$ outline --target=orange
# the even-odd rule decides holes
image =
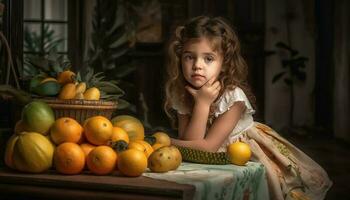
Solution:
[[[80,144],[80,146],[84,153],[87,158],[88,155],[96,146],[93,145],[88,143],[84,143]]]
[[[105,175],[110,173],[115,169],[117,161],[117,154],[111,147],[107,146],[99,146],[95,148],[88,154],[87,159],[87,165],[89,170],[93,173],[99,175]]]
[[[52,126],[50,132],[50,136],[52,141],[57,145],[58,145],[64,142],[68,142],[77,143],[81,140],[82,136],[83,129],[82,127],[75,119],[67,117],[63,117],[58,119],[57,119]]]
[[[160,148],[166,146],[164,144],[156,143],[152,145],[153,150],[155,151]]]
[[[170,146],[171,143],[170,138],[171,137],[167,136],[169,135],[163,132],[157,132],[152,135],[153,136],[156,138],[156,142],[154,143],[159,143],[164,145],[165,146]]]
[[[142,152],[138,150],[134,149],[129,149],[120,153],[118,159],[118,168],[123,175],[127,176],[136,177],[142,175],[142,173],[146,170],[147,166],[147,159],[146,155]]]
[[[130,141],[141,140],[145,139],[144,138],[144,127],[140,120],[132,116],[126,115],[121,115],[113,118],[111,121],[113,124],[113,126],[119,127],[125,130],[128,134]]]
[[[83,94],[85,100],[99,100],[100,98],[100,90],[98,88],[94,87],[87,89]]]
[[[64,85],[59,94],[58,98],[61,99],[65,100],[68,99],[74,99],[76,94],[76,87],[74,83],[68,83]]]
[[[113,126],[111,122],[106,118],[102,116],[93,116],[95,117],[88,118],[86,122],[84,122],[84,131],[86,139],[92,144],[97,145],[103,145],[107,144],[108,140],[111,138],[113,130]]]
[[[126,131],[123,129],[119,127],[113,127],[112,135],[110,140],[113,142],[120,140],[124,140],[127,143],[129,143],[129,137]]]
[[[145,148],[145,151],[147,158],[152,154],[154,150],[153,149],[151,145],[145,141],[141,140],[138,140],[134,142],[142,144]]]
[[[73,83],[76,75],[75,74],[75,73],[69,70],[65,70],[67,71],[64,71],[58,74],[57,79],[58,83],[62,84],[63,85],[69,83]]]
[[[83,169],[85,165],[85,155],[83,151],[78,144],[67,142],[59,145],[56,149],[54,153],[54,164],[56,168],[57,171],[63,174],[79,174]]]
[[[244,165],[248,162],[251,157],[251,150],[248,144],[245,144],[247,143],[237,141],[229,145],[228,144],[227,151],[232,164],[239,165]]]
[[[128,149],[135,149],[140,151],[144,153],[146,156],[147,158],[147,152],[146,147],[142,144],[135,141],[133,141],[128,144]]]

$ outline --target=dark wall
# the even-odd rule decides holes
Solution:
[[[264,8],[263,1],[254,0],[240,1],[221,0],[223,1],[201,0],[160,0],[162,16],[162,41],[155,43],[137,43],[135,48],[126,56],[137,63],[137,71],[126,78],[135,83],[136,91],[132,93],[131,91],[126,90],[130,102],[136,105],[136,115],[142,119],[147,114],[149,121],[153,127],[160,126],[169,126],[168,120],[162,109],[164,94],[165,51],[166,43],[175,27],[189,18],[200,15],[221,16],[227,18],[233,25],[237,32],[242,44],[243,55],[249,66],[250,77],[249,80],[253,90],[257,97],[258,112],[255,117],[262,121],[264,100],[263,45],[264,35]],[[22,40],[23,28],[22,17],[23,19],[23,0],[5,0],[9,12],[6,19],[5,25],[6,29],[5,32],[10,41],[11,47],[14,55],[21,59],[22,55]],[[68,14],[76,13],[75,18],[70,24],[70,29],[75,27],[73,34],[69,33],[70,44],[72,40],[75,45],[70,45],[69,48],[74,50],[70,56],[77,67],[81,61],[81,52],[75,52],[81,50],[76,43],[79,39],[79,32],[82,32],[80,22],[82,15],[79,9],[84,1],[78,0],[74,0]],[[140,94],[144,94],[144,99],[148,109],[147,113],[144,110],[145,106],[140,100]]]
[[[264,101],[264,62],[263,51],[264,47],[263,43],[264,39],[264,8],[263,1],[237,1],[234,3],[231,1],[191,0],[193,1],[161,1],[162,5],[163,29],[163,36],[164,42],[157,44],[140,44],[136,49],[131,58],[139,61],[140,63],[135,81],[137,81],[141,93],[145,94],[145,99],[149,108],[149,112],[148,116],[151,124],[155,126],[164,125],[169,126],[167,118],[162,109],[164,93],[164,67],[166,42],[169,38],[172,31],[178,24],[184,22],[186,19],[200,15],[219,16],[227,18],[233,25],[237,32],[241,41],[243,57],[245,58],[249,66],[249,80],[253,90],[257,98],[258,111],[255,117],[260,121],[263,121]],[[138,104],[138,116],[143,117],[143,111],[139,101],[135,103]]]

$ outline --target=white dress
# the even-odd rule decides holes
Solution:
[[[228,110],[236,102],[244,102],[246,108],[240,119],[235,127],[219,149],[218,152],[225,152],[227,145],[238,140],[246,143],[250,145],[253,155],[251,160],[259,162],[265,165],[269,186],[270,194],[271,198],[280,200],[285,199],[312,199],[317,200],[324,199],[328,190],[332,184],[327,174],[320,166],[304,153],[269,127],[253,120],[253,115],[255,111],[252,107],[247,97],[241,88],[237,87],[230,91],[226,91],[219,99],[216,103],[216,109],[214,112],[214,119]],[[191,114],[190,110],[180,105],[173,105],[173,107],[179,114]]]

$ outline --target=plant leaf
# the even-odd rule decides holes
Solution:
[[[118,67],[115,71],[117,71],[117,73],[115,73],[115,76],[118,78],[122,78],[126,76],[135,71],[136,71],[136,66],[132,64],[128,64],[119,66]]]
[[[264,56],[267,57],[273,55],[277,54],[276,53],[276,51],[270,50],[265,50],[264,52]]]
[[[276,42],[276,47],[283,49],[288,50],[292,57],[298,54],[298,51],[297,51],[293,49],[285,43],[283,42],[278,42],[277,44]]]
[[[272,82],[273,83],[274,83],[280,79],[286,72],[281,72],[277,74],[273,77]]]
[[[117,109],[124,109],[129,107],[130,106],[132,105],[127,101],[123,99],[118,99],[118,102]]]
[[[285,77],[284,82],[289,86],[293,85],[293,81],[291,79],[287,78],[286,79]]]
[[[97,83],[96,82],[96,86],[100,88],[102,90],[108,93],[114,93],[123,94],[124,96],[125,92],[116,85],[110,82],[106,81],[102,81]]]

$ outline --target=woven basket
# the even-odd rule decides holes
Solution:
[[[100,115],[105,117],[109,119],[111,118],[113,113],[117,107],[117,101],[95,100],[87,100],[73,99],[69,100],[51,99],[46,98],[44,99],[37,99],[47,103],[53,110],[55,114],[55,118],[57,119],[61,117],[70,117],[76,119],[79,123],[83,123],[87,118],[94,116]]]

